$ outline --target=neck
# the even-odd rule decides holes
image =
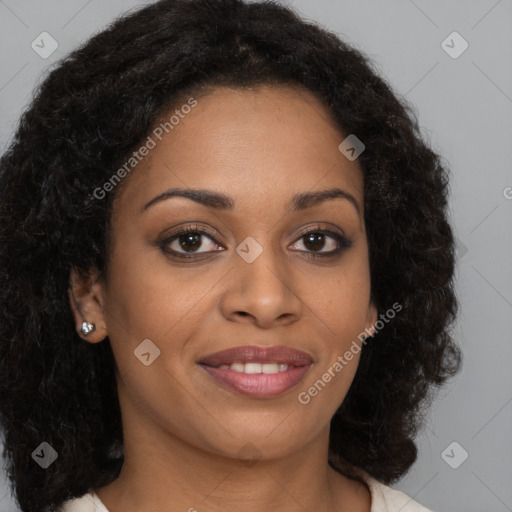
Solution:
[[[339,512],[368,512],[370,508],[370,493],[365,485],[346,477],[332,469],[327,462],[328,453],[329,427],[325,428],[306,446],[279,458],[258,458],[258,449],[248,443],[246,452],[252,460],[242,460],[225,456],[192,445],[162,429],[141,416],[126,422],[124,430],[124,465],[118,478],[106,486],[95,490],[109,512],[138,512],[142,510],[157,510],[161,512],[193,511],[229,512],[239,511],[242,505],[245,512],[259,512],[273,509],[282,512],[303,512],[307,510],[329,510]]]

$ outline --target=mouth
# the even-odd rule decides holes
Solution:
[[[275,397],[295,387],[303,378],[313,363],[312,357],[307,353],[288,347],[282,346],[264,347],[251,345],[229,349],[211,354],[201,359],[198,363],[212,378],[214,382],[239,394],[259,398]]]

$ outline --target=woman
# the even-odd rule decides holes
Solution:
[[[420,135],[416,119],[361,53],[277,3],[234,0],[161,0],[119,19],[63,60],[49,75],[23,116],[13,142],[0,161],[0,277],[0,399],[8,472],[22,511],[109,512],[201,510],[334,510],[342,512],[408,512],[428,510],[388,485],[404,475],[418,456],[414,441],[431,390],[457,371],[461,356],[448,331],[458,309],[453,290],[454,242],[446,214],[448,173]]]

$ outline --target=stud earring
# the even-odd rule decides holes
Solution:
[[[82,334],[86,336],[95,330],[95,324],[84,320],[81,326],[80,330]]]

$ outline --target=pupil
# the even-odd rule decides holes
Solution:
[[[323,240],[324,235],[320,233],[312,233],[308,235],[306,235],[306,239],[305,244],[308,249],[313,250],[322,249],[324,244],[324,238]]]
[[[193,251],[193,250],[197,249],[201,246],[200,235],[198,234],[186,233],[188,234],[182,235],[179,237],[180,241],[180,246],[185,250],[189,249]],[[193,247],[187,246],[189,242],[193,244]]]

